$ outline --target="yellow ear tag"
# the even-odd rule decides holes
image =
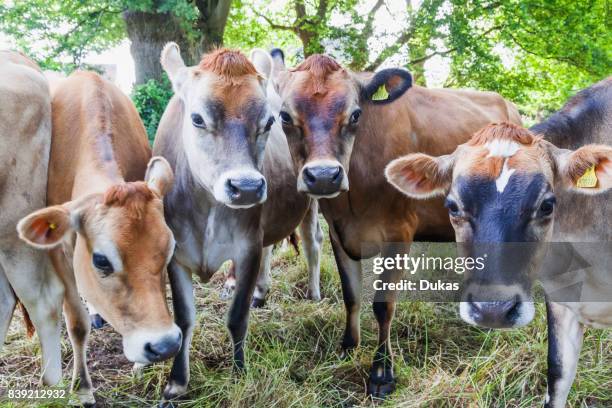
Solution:
[[[382,84],[372,96],[372,100],[384,100],[388,99],[389,95],[386,89],[384,84]]]
[[[576,182],[576,186],[582,188],[592,188],[596,187],[597,183],[597,177],[595,171],[595,164],[588,169],[586,171]]]
[[[49,223],[49,229],[53,230],[57,228],[57,225],[53,223]]]

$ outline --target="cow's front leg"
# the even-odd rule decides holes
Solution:
[[[5,338],[13,316],[17,300],[9,282],[5,274],[1,264],[0,265],[0,352],[2,349]]]
[[[95,406],[95,401],[92,384],[87,365],[87,358],[86,354],[88,338],[91,325],[89,315],[82,302],[78,291],[73,271],[66,258],[61,247],[50,251],[50,255],[53,266],[62,280],[65,288],[64,307],[64,312],[69,336],[73,350],[73,371],[71,388],[77,395],[81,403],[85,406]]]
[[[248,316],[254,290],[261,264],[262,258],[262,246],[255,246],[242,253],[240,258],[236,259],[237,279],[235,293],[228,314],[227,326],[232,339],[233,349],[233,358],[234,368],[239,371],[245,370],[244,351],[244,344],[248,323]]]
[[[264,306],[266,297],[271,285],[271,263],[273,246],[272,245],[263,248],[261,265],[257,280],[252,302],[252,306],[257,308]]]
[[[548,387],[545,402],[545,408],[560,408],[565,407],[567,397],[575,377],[579,356],[583,340],[584,328],[573,311],[562,305],[547,301],[548,341]]]
[[[182,332],[182,344],[178,353],[174,358],[171,370],[163,396],[165,401],[162,405],[173,406],[168,401],[176,398],[186,392],[189,379],[189,351],[195,323],[195,308],[192,277],[191,272],[181,266],[173,258],[168,267],[168,273],[171,286],[175,321]]]
[[[320,253],[323,236],[318,217],[318,203],[316,199],[311,199],[310,206],[300,226],[300,231],[302,238],[302,244],[306,258],[307,263],[309,283],[308,284],[308,297],[313,300],[317,301],[321,300],[320,289]]]
[[[333,233],[329,233],[335,258],[340,276],[343,297],[346,313],[346,322],[345,331],[341,345],[342,349],[342,358],[347,357],[350,352],[360,344],[360,314],[362,283],[362,271],[360,262],[352,260],[346,253]]]
[[[384,398],[395,390],[396,383],[393,370],[393,358],[390,339],[390,333],[392,321],[395,313],[396,305],[397,291],[386,290],[384,291],[377,291],[374,296],[373,307],[373,311],[378,324],[378,343],[370,373],[368,385],[368,395],[379,399]],[[402,271],[395,268],[391,269],[385,270],[381,276],[381,280],[386,283],[395,282],[399,282],[402,277]],[[391,258],[395,258],[396,255],[402,253],[401,248],[397,248],[393,245],[388,245],[383,251],[382,256]]]

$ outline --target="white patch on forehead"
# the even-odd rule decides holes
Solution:
[[[501,172],[499,176],[496,180],[496,183],[497,191],[501,193],[504,191],[508,183],[510,178],[515,171],[515,169],[510,169],[508,166],[508,162],[507,164],[508,159],[506,158],[504,161],[503,167]]]
[[[504,140],[496,139],[486,143],[485,146],[489,151],[488,157],[510,157],[514,155],[520,148],[519,144],[511,140]]]

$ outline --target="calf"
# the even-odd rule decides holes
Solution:
[[[422,151],[434,154],[448,153],[478,129],[493,121],[510,120],[520,124],[520,118],[514,106],[496,94],[487,92],[423,88],[412,84],[411,74],[402,69],[387,69],[374,73],[354,73],[345,69],[333,59],[324,55],[313,55],[296,67],[278,73],[276,83],[282,102],[280,117],[290,148],[295,171],[298,175],[297,190],[319,198],[319,206],[329,225],[332,245],[340,276],[347,317],[342,349],[349,352],[360,342],[360,326],[359,315],[362,287],[361,259],[372,257],[378,253],[392,257],[400,250],[394,243],[402,242],[409,243],[414,239],[453,240],[453,232],[444,212],[442,201],[438,199],[422,204],[399,193],[384,179],[384,168],[389,161],[410,152]],[[394,390],[395,384],[389,335],[395,308],[395,298],[372,303],[379,328],[378,346],[370,373],[367,392],[374,397],[383,397]],[[399,280],[399,274],[394,273],[384,279]]]
[[[500,247],[488,253],[487,266],[466,289],[466,298],[460,305],[460,315],[467,322],[480,326],[513,328],[528,324],[535,315],[529,277],[542,266],[547,241],[566,242],[610,242],[609,190],[612,186],[612,146],[592,144],[572,150],[562,149],[527,130],[509,123],[501,123],[483,128],[451,154],[436,157],[420,154],[412,154],[391,162],[386,170],[387,180],[408,196],[416,199],[439,195],[446,196],[446,205],[458,242],[464,242],[468,250],[477,250],[479,245]],[[574,378],[585,326],[612,327],[612,278],[605,254],[593,255],[583,244],[573,248],[590,262],[592,268],[581,282],[584,294],[604,293],[596,301],[588,295],[586,302],[579,302],[580,298],[556,298],[547,300],[549,349],[548,360],[548,389],[545,401],[546,407],[564,407]],[[553,136],[553,130],[580,129],[574,136],[585,135],[583,142],[600,141],[610,142],[612,89],[610,80],[574,98],[549,122],[533,128]],[[530,242],[529,246],[509,263],[507,258],[513,246],[509,243]],[[602,226],[590,225],[582,222],[597,214],[604,214],[596,219]],[[587,171],[592,172],[594,182],[586,184],[579,181]],[[558,274],[551,279],[553,284],[565,279]],[[586,122],[586,117],[597,118]]]
[[[266,80],[241,52],[220,49],[204,56],[198,66],[186,67],[175,43],[169,43],[162,52],[161,62],[172,83],[175,94],[163,115],[154,144],[154,152],[167,158],[176,173],[176,182],[165,198],[166,218],[176,237],[178,245],[168,269],[172,288],[175,318],[183,333],[183,344],[174,362],[164,394],[166,401],[186,392],[189,376],[189,349],[195,321],[192,275],[196,274],[205,281],[227,260],[232,260],[236,268],[237,284],[228,315],[228,327],[233,343],[233,361],[236,369],[244,369],[244,346],[250,304],[259,271],[270,261],[271,245],[287,236],[300,224],[311,204],[310,197],[295,190],[296,177],[293,171],[286,139],[275,120],[266,98]]]
[[[63,286],[56,274],[52,273],[46,254],[35,250],[19,240],[15,227],[20,218],[45,205],[49,154],[51,138],[51,99],[47,82],[36,64],[17,52],[0,51],[0,141],[0,229],[0,349],[3,344],[18,298],[26,308],[38,333],[42,351],[42,382],[47,385],[55,384],[61,380],[60,331],[61,308],[63,297]]]
[[[164,220],[162,199],[172,183],[172,171],[164,158],[150,158],[150,150],[143,125],[132,103],[118,88],[92,72],[77,72],[55,85],[52,97],[53,126],[47,188],[47,208],[36,211],[22,219],[17,226],[21,238],[33,247],[48,250],[56,275],[64,285],[64,310],[68,331],[74,352],[73,387],[84,405],[95,403],[86,361],[86,348],[90,325],[89,318],[80,297],[89,303],[123,336],[123,350],[129,361],[148,363],[167,359],[177,352],[181,343],[181,330],[174,324],[165,300],[165,269],[174,249],[173,235]],[[27,162],[38,162],[37,155],[26,158]]]

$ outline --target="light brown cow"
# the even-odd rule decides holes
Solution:
[[[53,131],[49,167],[47,201],[50,206],[31,214],[20,221],[18,228],[21,238],[36,248],[48,249],[55,270],[65,286],[64,310],[74,353],[73,387],[78,382],[77,393],[83,404],[95,403],[86,363],[86,346],[90,325],[88,315],[80,299],[84,298],[122,335],[124,353],[129,360],[142,363],[166,360],[178,351],[181,341],[181,330],[174,324],[165,300],[165,268],[174,250],[174,238],[164,219],[162,198],[173,182],[173,173],[163,158],[150,158],[150,151],[143,125],[132,103],[118,88],[92,72],[76,72],[54,88],[52,103]]]
[[[63,297],[63,284],[51,270],[47,255],[35,250],[19,240],[15,227],[18,221],[29,213],[45,205],[48,161],[51,136],[51,99],[47,82],[35,63],[18,53],[9,51],[0,51],[0,248],[0,349],[3,344],[17,300],[15,294],[25,306],[39,335],[42,351],[43,384],[56,384],[61,378],[60,329],[60,316]]]
[[[386,182],[384,172],[387,163],[404,154],[421,151],[433,154],[448,153],[483,126],[494,121],[509,120],[520,124],[520,117],[515,107],[495,93],[462,90],[430,89],[412,85],[412,78],[406,70],[388,69],[372,74],[355,74],[343,68],[331,57],[315,54],[296,67],[278,74],[277,87],[283,103],[280,116],[298,176],[297,189],[319,198],[319,205],[329,225],[332,243],[341,278],[347,317],[346,328],[342,346],[345,351],[358,346],[360,337],[359,314],[362,284],[360,259],[368,258],[380,252],[393,257],[397,247],[386,243],[410,242],[414,239],[453,240],[453,232],[441,200],[435,199],[424,203],[409,199]],[[375,397],[383,397],[395,388],[389,337],[390,326],[395,308],[395,299],[383,302],[375,302],[373,307],[379,326],[379,344],[371,371],[368,392]]]

